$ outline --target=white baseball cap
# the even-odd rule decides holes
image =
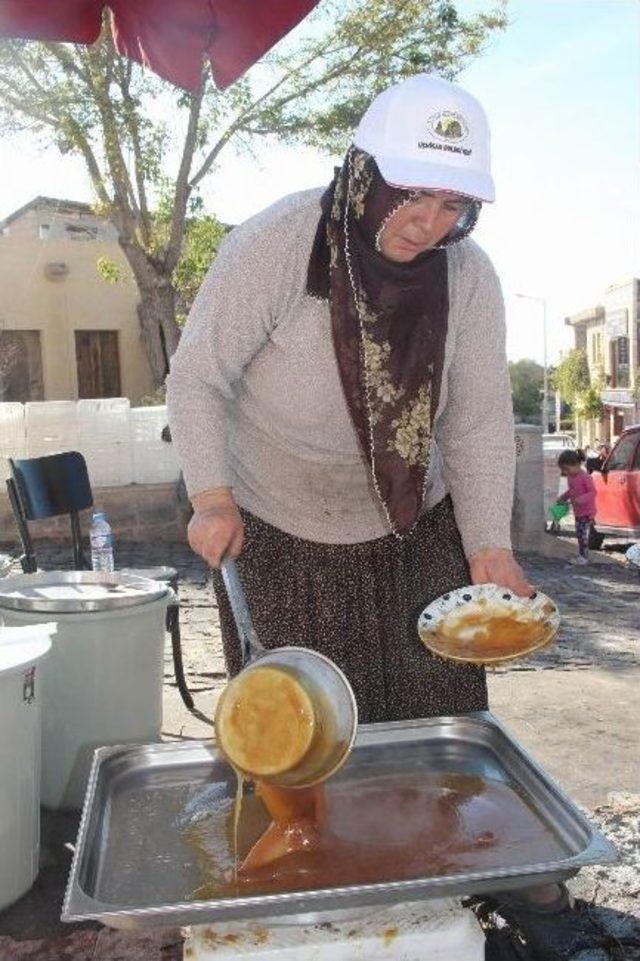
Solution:
[[[490,168],[490,135],[487,117],[479,102],[459,86],[432,74],[421,73],[409,78],[379,94],[373,101],[362,118],[354,134],[354,145],[374,156],[382,176],[387,183],[398,187],[450,190],[485,201],[494,202],[495,190]]]

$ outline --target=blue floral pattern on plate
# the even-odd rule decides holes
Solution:
[[[557,632],[560,621],[560,613],[555,603],[546,595],[541,592],[536,592],[529,598],[522,598],[505,588],[492,584],[466,586],[450,592],[437,599],[427,606],[420,615],[418,621],[418,632],[422,641],[429,650],[441,656],[456,660],[490,664],[522,657],[549,643]],[[446,642],[438,633],[438,628],[445,618],[454,611],[479,602],[527,611],[532,620],[540,622],[542,630],[539,641],[524,649],[502,655],[483,658],[472,654],[466,655],[459,650],[455,652],[446,650]]]

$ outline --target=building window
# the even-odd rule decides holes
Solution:
[[[628,338],[622,337],[618,339],[618,363],[621,365],[629,365],[629,343]]]
[[[87,241],[96,240],[98,235],[98,228],[94,226],[90,226],[85,224],[67,222],[65,225],[65,234],[68,239],[76,241]]]
[[[50,224],[46,223],[40,223],[39,228],[38,234],[40,240],[47,240],[49,236],[50,232]]]
[[[603,335],[600,331],[596,333],[592,333],[591,338],[591,358],[594,365],[603,364]]]
[[[87,398],[116,397],[121,396],[121,385],[118,340],[118,332],[106,330],[75,330],[75,339],[78,387],[78,398]]]
[[[10,330],[2,329],[0,333],[0,401],[15,402],[40,401],[44,400],[42,356],[39,330]]]
[[[10,226],[6,225],[0,228],[0,236],[9,236],[10,232]]]
[[[629,341],[628,337],[616,337],[611,342],[611,354],[613,378],[612,379],[612,387],[617,388],[628,388],[630,384],[629,349]]]

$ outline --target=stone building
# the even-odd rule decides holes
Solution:
[[[140,337],[137,313],[138,292],[134,279],[119,245],[114,227],[87,204],[39,196],[0,221],[0,401],[61,400],[124,396],[134,404],[153,390],[151,373]],[[120,282],[111,284],[101,277],[96,266],[99,258],[107,258],[119,267]]]
[[[602,382],[601,397],[605,410],[605,415],[600,423],[592,422],[584,427],[583,442],[592,442],[596,437],[602,441],[611,441],[619,436],[623,429],[640,421],[640,279],[631,278],[606,288],[602,304],[592,307],[566,318],[565,323],[574,329],[574,347],[586,350],[592,381]]]

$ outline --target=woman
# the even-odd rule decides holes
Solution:
[[[524,596],[532,591],[510,551],[510,525],[514,467],[513,415],[504,346],[503,305],[498,280],[486,255],[468,238],[484,202],[495,199],[489,164],[489,134],[483,109],[466,91],[444,80],[423,73],[379,94],[363,117],[345,161],[328,190],[291,195],[231,232],[199,291],[167,381],[170,423],[195,512],[188,529],[191,547],[216,568],[225,552],[237,557],[258,634],[265,645],[302,644],[326,653],[345,671],[354,688],[362,722],[474,711],[488,707],[484,670],[431,657],[419,643],[415,621],[427,602],[468,582],[496,582]],[[230,675],[240,668],[239,646],[219,574],[215,574],[224,648]]]

